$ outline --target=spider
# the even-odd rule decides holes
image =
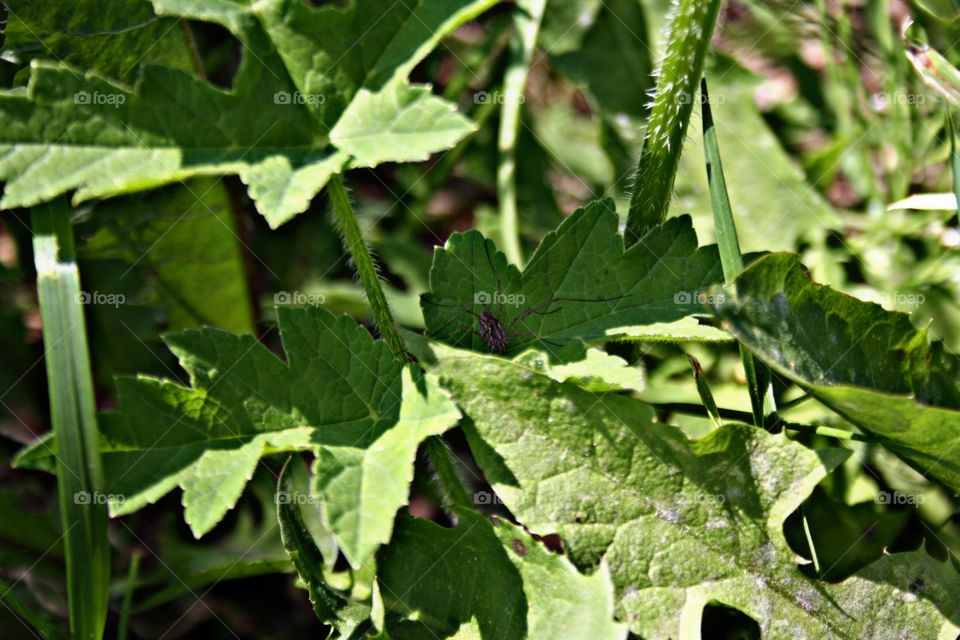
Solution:
[[[477,329],[472,326],[463,329],[464,332],[476,332],[493,353],[502,354],[506,352],[509,346],[515,339],[526,336],[533,336],[534,332],[516,330],[531,315],[548,315],[561,311],[560,307],[549,309],[558,302],[607,302],[617,300],[627,296],[619,296],[611,298],[586,299],[567,297],[556,297],[522,311],[505,323],[507,315],[503,304],[507,298],[503,293],[501,281],[494,266],[489,247],[489,241],[484,241],[484,248],[490,270],[497,282],[497,291],[494,300],[489,302],[489,295],[478,295],[474,304],[483,304],[484,310],[478,313],[471,308],[465,308],[456,304],[444,304],[425,298],[425,302],[436,306],[460,308],[477,319]],[[453,321],[436,330],[434,334],[442,334]],[[496,302],[498,306],[498,314],[491,310],[490,302]],[[557,347],[563,346],[540,338],[540,342]]]

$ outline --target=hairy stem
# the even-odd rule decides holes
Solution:
[[[660,68],[657,88],[648,125],[642,154],[634,178],[626,234],[626,243],[628,247],[639,241],[650,228],[666,219],[684,141],[693,107],[693,100],[703,72],[706,56],[722,2],[721,0],[678,0],[670,25],[665,57]]]
[[[333,211],[347,250],[353,259],[355,268],[372,310],[375,322],[382,338],[397,357],[406,360],[406,350],[382,289],[377,269],[359,226],[341,175],[332,176],[328,188]]]

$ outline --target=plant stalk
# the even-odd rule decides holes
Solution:
[[[513,15],[514,30],[510,47],[510,59],[504,77],[498,142],[499,162],[497,177],[497,187],[501,216],[502,246],[507,259],[519,268],[523,268],[523,258],[520,237],[516,179],[517,156],[517,141],[521,123],[522,107],[530,65],[534,55],[547,0],[519,0]]]
[[[382,338],[397,357],[406,360],[406,349],[380,283],[379,274],[367,245],[363,237],[341,175],[337,174],[329,180],[328,189],[336,221],[343,237],[344,243],[354,262],[355,268],[372,310],[375,322]]]
[[[634,178],[625,239],[628,248],[640,240],[649,229],[659,224],[666,218],[695,97],[721,6],[721,0],[678,0],[670,25],[665,55],[659,71],[659,78],[642,152]]]

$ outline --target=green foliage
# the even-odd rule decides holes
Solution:
[[[454,345],[470,345],[475,349],[489,352],[490,348],[472,328],[476,325],[473,316],[489,308],[515,338],[507,347],[512,354],[531,344],[547,345],[552,351],[573,339],[599,340],[612,329],[678,320],[701,309],[696,294],[720,279],[720,266],[715,247],[700,248],[688,217],[675,218],[652,230],[635,246],[625,251],[612,201],[596,201],[567,218],[554,233],[547,234],[522,273],[511,265],[491,242],[475,231],[452,235],[445,248],[436,250],[431,271],[431,292],[422,301],[428,335]]]
[[[474,619],[481,639],[512,638],[550,639],[557,638],[625,639],[626,627],[612,622],[613,595],[606,567],[602,566],[591,576],[581,575],[564,557],[553,554],[528,532],[504,520],[491,521],[471,510],[453,511],[458,521],[457,528],[445,529],[435,524],[400,515],[394,540],[378,556],[382,591],[388,616],[416,616],[413,620],[397,620],[390,625],[391,638],[445,637]],[[438,597],[455,584],[446,597]]]
[[[472,129],[451,104],[432,95],[428,87],[406,83],[410,71],[442,37],[495,1],[479,0],[466,4],[452,0],[434,0],[412,8],[398,2],[385,13],[360,6],[346,10],[310,7],[298,0],[272,0],[254,5],[229,2],[199,4],[176,0],[155,0],[154,7],[159,15],[191,18],[216,23],[228,29],[245,47],[245,58],[228,93],[180,70],[146,65],[133,88],[61,63],[37,62],[32,66],[28,88],[0,93],[0,117],[6,125],[0,135],[0,177],[8,183],[0,206],[7,208],[32,205],[73,189],[75,202],[120,194],[199,175],[239,174],[260,211],[274,228],[303,211],[332,175],[347,166],[374,166],[382,162],[424,160],[430,153],[450,147]],[[79,120],[90,124],[80,129],[71,125]],[[364,46],[352,46],[362,36]]]
[[[713,33],[721,2],[419,0],[380,5],[372,0],[119,0],[115,2],[0,2],[0,207],[35,206],[35,238],[17,211],[0,219],[0,410],[0,637],[21,635],[21,623],[49,637],[105,637],[559,638],[957,638],[960,463],[960,345],[955,210],[923,196],[887,207],[911,194],[944,194],[960,172],[948,103],[957,84],[950,3],[913,1],[925,45],[902,40],[894,3],[864,2],[853,16],[836,3],[732,3]],[[704,68],[713,92],[696,103]],[[57,474],[59,506],[48,478],[28,468]],[[89,304],[65,304],[83,290]],[[97,498],[79,505],[77,489]]]
[[[892,313],[811,282],[794,255],[775,254],[757,261],[738,278],[729,295],[719,297],[715,308],[735,336],[777,372],[807,387],[812,395],[902,457],[920,471],[937,478],[953,489],[960,490],[960,440],[960,386],[960,358],[944,349],[942,343],[929,343],[925,330],[915,330],[906,314]]]
[[[288,362],[282,362],[250,336],[234,336],[212,328],[169,335],[166,341],[190,376],[193,385],[186,388],[172,381],[146,377],[117,379],[119,411],[102,415],[102,456],[112,496],[111,511],[114,515],[133,513],[179,486],[183,491],[184,517],[197,537],[209,532],[236,502],[263,455],[288,451],[317,451],[317,492],[327,503],[325,515],[343,550],[355,567],[361,565],[390,534],[394,512],[405,502],[417,444],[427,436],[441,433],[454,425],[460,414],[435,382],[412,371],[347,317],[336,319],[323,309],[282,309],[277,310]],[[41,465],[47,450],[41,446],[19,459],[20,465]]]
[[[840,449],[813,450],[745,425],[728,425],[699,440],[688,441],[676,428],[655,423],[649,406],[621,396],[598,396],[569,384],[558,383],[532,369],[500,359],[445,349],[438,352],[437,373],[472,420],[467,434],[477,461],[509,509],[533,532],[560,534],[573,561],[586,570],[605,560],[616,588],[619,618],[629,621],[632,631],[649,638],[697,637],[703,606],[717,601],[747,612],[772,637],[785,627],[813,636],[869,637],[879,630],[930,636],[959,628],[954,591],[953,567],[922,552],[888,557],[835,588],[816,584],[799,571],[782,535],[783,522],[822,478],[848,455]],[[916,578],[930,589],[910,588]]]

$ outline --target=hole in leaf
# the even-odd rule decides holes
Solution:
[[[704,607],[701,623],[701,633],[702,637],[718,640],[759,640],[761,636],[759,624],[749,616],[738,610],[716,602],[711,602]]]
[[[210,83],[225,89],[232,89],[234,78],[240,66],[244,52],[242,43],[228,30],[220,25],[204,22],[189,22],[187,35],[193,42],[189,44],[194,47],[199,60],[194,64],[202,64],[202,73]]]

